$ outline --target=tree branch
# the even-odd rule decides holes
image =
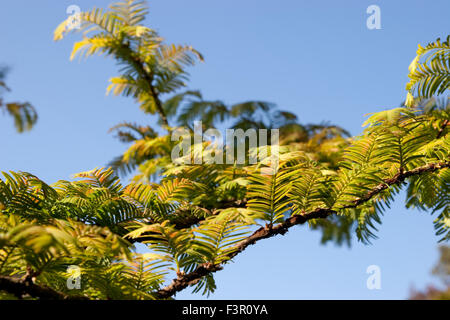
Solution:
[[[154,99],[156,108],[161,120],[166,127],[169,128],[169,123],[161,102],[154,86],[153,85],[153,75],[148,73],[145,69],[144,64],[139,58],[133,55],[134,51],[130,47],[128,44],[123,44],[122,47],[126,48],[129,53],[129,57],[130,61],[134,66],[139,75],[145,80],[149,87],[149,89],[153,99]]]
[[[292,226],[303,224],[310,220],[322,218],[327,218],[329,215],[337,213],[337,211],[329,208],[316,208],[316,209],[301,215],[295,215],[287,219],[283,222],[275,226],[271,226],[262,227],[257,230],[251,235],[240,242],[236,245],[234,250],[227,255],[230,260],[249,246],[254,244],[258,241],[272,237],[279,234],[284,235]],[[441,161],[443,162],[429,164],[407,171],[397,173],[394,177],[387,179],[369,191],[364,197],[358,198],[351,204],[338,209],[339,210],[354,208],[368,201],[378,194],[391,186],[399,184],[403,182],[409,177],[450,167],[450,161]],[[182,274],[173,280],[171,284],[159,290],[155,294],[160,299],[164,299],[170,297],[189,286],[197,283],[203,276],[224,269],[221,264],[205,263],[200,265],[193,271],[186,274]]]
[[[441,138],[446,128],[449,124],[449,120],[447,118],[443,123],[438,132],[436,139],[437,139]]]

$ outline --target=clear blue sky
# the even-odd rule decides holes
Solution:
[[[421,1],[411,0],[384,1],[366,0],[341,1],[191,0],[151,0],[151,14],[146,23],[156,29],[170,42],[191,44],[205,55],[205,63],[191,69],[190,88],[201,89],[206,99],[221,99],[228,103],[252,99],[271,101],[297,114],[302,123],[315,123],[329,120],[348,129],[352,134],[359,134],[365,114],[397,106],[404,99],[408,65],[414,57],[418,42],[424,44],[450,33],[450,2],[446,0]],[[16,0],[0,2],[0,63],[12,67],[6,83],[14,90],[5,97],[7,101],[18,100],[31,102],[38,108],[40,119],[35,129],[23,135],[16,134],[9,118],[0,117],[0,140],[1,146],[0,169],[29,171],[49,182],[70,178],[71,174],[102,166],[127,148],[106,132],[110,127],[124,120],[152,124],[155,120],[142,114],[132,100],[105,96],[107,80],[117,74],[113,61],[102,57],[91,58],[83,62],[69,62],[69,56],[75,35],[57,44],[52,41],[52,31],[66,16],[66,8],[73,3],[86,10],[93,6],[106,7],[109,0],[46,0],[34,1]],[[248,249],[223,271],[216,274],[218,289],[211,298],[220,299],[405,299],[412,284],[420,288],[433,281],[429,271],[439,256],[430,213],[404,209],[401,195],[395,204],[385,215],[376,240],[369,246],[354,242],[352,248],[320,245],[318,233],[299,226],[285,236],[266,240]],[[373,264],[381,266],[382,290],[367,290],[366,285],[366,268]],[[371,3],[381,7],[381,30],[367,30],[366,25],[366,9]],[[177,298],[202,298],[186,293],[179,294]]]

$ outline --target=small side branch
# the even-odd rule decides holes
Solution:
[[[438,132],[436,139],[438,139],[442,137],[446,128],[449,124],[449,120],[447,118],[443,123]]]

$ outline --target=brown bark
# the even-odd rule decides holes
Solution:
[[[447,118],[443,123],[441,127],[438,132],[436,139],[437,139],[441,138],[446,128],[449,124],[449,120]]]

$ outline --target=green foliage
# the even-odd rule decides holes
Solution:
[[[434,100],[372,114],[364,124],[362,135],[351,138],[344,129],[328,124],[300,124],[294,114],[278,109],[274,104],[261,101],[249,101],[228,105],[219,100],[205,101],[198,90],[181,91],[188,75],[185,69],[203,57],[191,47],[165,44],[155,31],[142,25],[147,9],[144,2],[128,0],[111,5],[109,11],[96,9],[80,14],[83,39],[75,44],[71,57],[98,54],[110,56],[121,66],[121,75],[112,79],[107,91],[135,98],[144,113],[156,114],[164,130],[160,132],[146,125],[122,123],[111,129],[121,141],[131,144],[127,151],[112,161],[112,168],[96,169],[74,175],[74,181],[61,181],[49,186],[30,173],[5,173],[0,182],[0,276],[27,281],[72,297],[81,296],[92,299],[148,299],[169,298],[178,291],[193,285],[193,291],[209,295],[216,287],[213,275],[249,245],[278,234],[282,234],[295,225],[308,222],[310,228],[321,232],[323,242],[349,243],[354,233],[360,241],[369,242],[374,238],[383,213],[402,187],[408,191],[407,205],[436,212],[435,226],[437,235],[445,242],[450,236],[449,211],[450,151],[448,131],[449,111]],[[171,139],[171,133],[182,126],[191,134],[194,120],[202,120],[205,127],[218,127],[228,124],[237,129],[280,129],[279,159],[271,158],[275,146],[245,149],[245,163],[228,165],[219,163],[179,164],[172,163],[171,152],[178,142]],[[69,290],[65,284],[69,276],[67,267],[73,265],[81,268],[82,290]],[[416,82],[420,94],[435,94],[448,83],[448,74],[439,86],[432,79],[431,89],[423,89],[429,82]],[[55,40],[62,39],[69,30],[70,18],[55,30]],[[250,163],[249,157],[264,148],[268,153],[256,164]],[[188,155],[195,155],[197,146],[210,147],[213,142],[206,139],[190,149]],[[130,174],[138,170],[126,186],[115,173]],[[214,152],[224,153],[225,148],[200,151],[200,156]],[[136,253],[135,243],[146,246],[146,253]],[[432,73],[438,70],[433,66],[429,70],[424,67],[416,68]],[[19,298],[40,298],[24,294]]]
[[[74,59],[77,55],[81,58],[96,54],[112,56],[121,67],[122,75],[110,79],[111,83],[108,87],[107,92],[112,92],[116,95],[130,96],[136,99],[143,111],[150,114],[159,113],[161,117],[164,113],[159,95],[171,92],[184,86],[188,75],[184,68],[192,65],[198,60],[203,60],[201,54],[190,46],[186,46],[170,44],[165,44],[156,31],[141,25],[147,13],[147,7],[144,1],[138,1],[126,0],[111,5],[109,11],[95,8],[90,11],[81,13],[79,17],[80,27],[76,29],[72,28],[73,17],[70,17],[59,25],[54,33],[54,40],[61,40],[68,32],[76,30],[83,33],[83,39],[75,43],[70,59]],[[163,125],[168,125],[165,117]]]
[[[435,95],[440,95],[449,90],[450,86],[450,36],[447,36],[446,41],[442,41],[438,38],[435,42],[429,43],[427,46],[423,47],[419,45],[416,56],[409,66],[409,75],[410,80],[406,87],[408,93],[406,101],[406,105],[411,106],[414,102],[414,96],[418,96],[420,98],[430,98]]]
[[[36,124],[38,117],[37,113],[35,109],[31,104],[27,102],[23,103],[19,102],[14,102],[4,103],[0,95],[0,111],[1,110],[13,118],[14,122],[17,132],[21,133],[29,130]],[[0,68],[0,94],[1,94],[5,91],[10,91],[3,79],[5,78],[7,72],[7,68]]]

